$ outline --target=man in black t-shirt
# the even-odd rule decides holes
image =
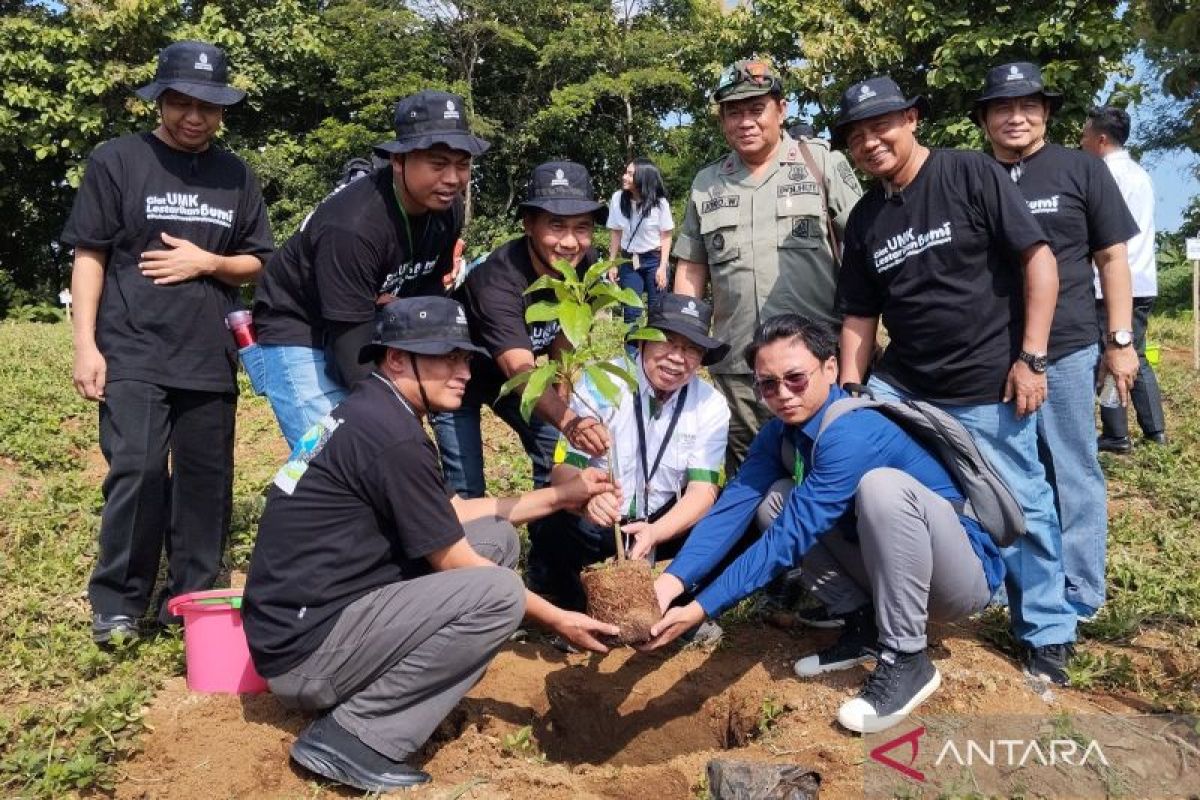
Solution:
[[[93,638],[99,643],[137,635],[137,620],[150,606],[165,538],[169,573],[160,599],[211,587],[217,578],[232,507],[236,351],[223,317],[238,306],[237,287],[255,278],[273,247],[259,182],[243,160],[213,143],[227,107],[242,101],[244,93],[227,85],[228,64],[224,51],[203,42],[181,41],[161,50],[154,81],[136,91],[143,100],[156,103],[160,124],[150,133],[133,134],[103,143],[92,153],[61,241],[74,249],[72,280],[75,387],[83,397],[99,403],[100,446],[108,462],[97,564],[87,589],[93,612]],[[162,602],[158,621],[174,622]]]
[[[342,185],[318,206],[266,267],[255,295],[253,311],[259,346],[242,355],[250,373],[269,400],[289,445],[294,446],[306,430],[344,398],[348,387],[371,372],[355,361],[359,349],[370,337],[374,308],[389,298],[443,294],[455,281],[454,248],[463,227],[463,192],[469,183],[472,160],[489,149],[488,143],[470,133],[463,98],[450,93],[428,90],[400,99],[395,108],[396,139],[376,146],[377,154],[391,159],[389,164],[360,179]]]
[[[959,419],[1020,500],[1026,516],[1027,534],[1003,552],[1014,635],[1025,647],[1025,664],[1031,674],[1066,683],[1065,666],[1075,634],[1076,616],[1064,596],[1060,533],[1051,490],[1037,455],[1036,411],[1045,400],[1047,343],[1058,285],[1056,264],[1045,235],[1009,177],[985,153],[925,148],[915,137],[918,120],[929,108],[922,97],[906,99],[894,81],[884,75],[853,85],[843,94],[833,132],[835,146],[846,146],[858,167],[879,180],[850,213],[838,288],[839,306],[843,314],[839,379],[845,383],[861,383],[873,356],[881,317],[891,339],[869,384],[876,396],[888,399],[915,397],[934,402]]]
[[[1133,347],[1131,279],[1125,243],[1139,231],[1108,168],[1099,158],[1046,141],[1046,130],[1051,114],[1062,105],[1061,95],[1046,90],[1039,67],[1026,61],[999,65],[988,72],[985,87],[970,117],[981,126],[995,158],[1007,170],[1046,233],[1058,264],[1059,292],[1050,334],[1047,371],[1048,399],[1038,412],[1037,424],[1040,455],[1054,490],[1062,532],[1062,553],[1067,599],[1081,617],[1092,617],[1104,601],[1107,524],[1105,479],[1098,460],[1095,432],[1094,389],[1098,368],[1101,381],[1110,374],[1124,404],[1138,372],[1138,359]],[[1096,338],[1097,316],[1093,285],[1093,259],[1103,292],[1109,328],[1102,359]]]
[[[591,243],[595,225],[606,220],[605,205],[596,201],[590,176],[584,166],[571,162],[548,162],[535,167],[527,186],[527,196],[518,208],[526,234],[499,247],[468,275],[460,292],[474,339],[491,357],[478,360],[461,407],[455,411],[434,415],[431,421],[437,437],[447,482],[463,497],[481,497],[484,492],[484,468],[480,418],[481,407],[486,404],[517,433],[532,461],[535,488],[547,483],[560,430],[579,448],[598,456],[608,448],[608,434],[600,420],[577,415],[552,387],[546,390],[527,423],[520,414],[520,391],[499,397],[500,388],[509,377],[534,368],[537,357],[571,348],[557,319],[526,322],[526,309],[535,302],[555,299],[550,289],[528,295],[524,293],[538,277],[560,275],[550,264],[560,259],[578,270],[586,270],[598,259]]]
[[[471,354],[483,351],[472,343],[463,308],[446,297],[396,299],[378,312],[374,337],[359,356],[375,370],[353,387],[347,399],[307,431],[275,478],[261,521],[245,589],[244,625],[253,661],[275,695],[289,706],[326,712],[301,733],[290,753],[299,764],[324,777],[373,792],[426,782],[429,776],[405,763],[478,679],[525,615],[582,648],[605,652],[596,635],[614,635],[618,628],[555,607],[524,590],[514,570],[520,549],[513,525],[584,504],[597,494],[616,490],[604,472],[588,469],[570,483],[506,499],[460,499],[445,486],[435,448],[421,424],[425,414],[457,408],[466,390]]]

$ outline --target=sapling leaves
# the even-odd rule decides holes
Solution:
[[[631,341],[650,341],[661,342],[666,341],[666,336],[661,330],[649,327],[641,327],[629,334],[626,338]]]
[[[582,284],[585,289],[591,289],[609,270],[615,266],[614,262],[607,260],[599,260],[590,267],[582,279]]]
[[[584,373],[608,404],[614,406],[618,403],[620,392],[618,387],[609,376],[606,370],[601,369],[601,364],[592,364],[584,368]]]
[[[526,309],[525,317],[527,322],[553,321],[559,317],[559,308],[557,303],[546,301],[540,301],[533,304]]]
[[[528,373],[530,375],[523,391],[520,404],[520,413],[526,421],[530,419],[533,409],[557,373],[557,365],[553,360]]]
[[[628,371],[616,365],[605,361],[593,365],[597,369],[606,372],[622,381],[628,386],[631,393],[636,395],[637,391],[637,381]],[[616,402],[611,400],[609,402]]]
[[[592,314],[590,306],[585,303],[568,302],[559,304],[559,313],[558,317],[564,334],[574,347],[581,347],[587,344],[592,324]]]

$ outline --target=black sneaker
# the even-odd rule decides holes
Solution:
[[[810,677],[829,672],[847,669],[871,660],[875,657],[878,634],[875,623],[873,607],[868,605],[845,615],[843,630],[837,641],[829,647],[795,661],[794,670],[799,677]]]
[[[1131,453],[1133,448],[1132,442],[1129,436],[1117,437],[1101,435],[1097,439],[1097,446],[1100,451],[1123,455]]]
[[[820,605],[812,607],[800,609],[795,612],[795,618],[798,623],[816,629],[836,629],[843,628],[845,624],[845,616],[831,614],[825,606]]]
[[[1024,667],[1025,673],[1030,677],[1063,686],[1069,685],[1069,678],[1066,671],[1066,665],[1076,652],[1072,643],[1047,645],[1038,647],[1027,647],[1025,652]]]
[[[132,641],[138,638],[140,634],[137,620],[133,616],[114,614],[107,614],[95,613],[93,617],[91,630],[93,641],[99,645],[106,645],[115,644],[122,641]]]
[[[881,648],[877,665],[858,696],[846,702],[840,707],[837,718],[839,723],[848,730],[866,734],[885,730],[904,720],[917,706],[931,695],[940,685],[940,674],[924,650],[913,653],[899,653]]]
[[[1165,432],[1158,432],[1145,434],[1145,441],[1150,444],[1165,445],[1170,444]]]
[[[428,773],[409,766],[403,762],[393,760],[369,747],[354,735],[340,726],[329,713],[312,722],[299,736],[290,751],[291,758],[306,769],[327,779],[366,791],[383,793],[392,789],[416,786],[429,782],[431,778]]]

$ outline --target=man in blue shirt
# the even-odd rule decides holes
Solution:
[[[941,677],[926,652],[926,621],[960,619],[983,610],[1004,575],[999,549],[973,519],[957,514],[965,499],[946,469],[926,448],[878,411],[863,409],[834,420],[813,445],[828,406],[847,394],[837,386],[836,338],[829,326],[786,313],[761,324],[745,353],[757,393],[774,416],[753,441],[746,460],[710,513],[696,526],[681,552],[654,585],[665,617],[652,629],[651,649],[667,643],[707,617],[714,617],[803,560],[802,578],[807,588],[835,614],[847,617],[839,642],[796,663],[796,672],[803,677],[848,668],[874,658],[878,663],[859,695],[841,706],[837,721],[850,730],[869,734],[898,724],[938,687]],[[766,497],[780,481],[799,478],[774,523],[715,580],[697,592],[700,582],[738,542]],[[782,457],[784,438],[792,443],[800,463],[785,464]],[[684,590],[696,593],[693,603],[667,608]]]

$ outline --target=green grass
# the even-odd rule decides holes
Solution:
[[[96,407],[77,398],[71,386],[70,334],[64,324],[0,323],[0,626],[0,796],[52,797],[108,790],[119,780],[122,761],[135,752],[143,729],[142,710],[165,679],[184,672],[179,639],[168,637],[106,653],[91,645],[85,585],[94,559],[103,466],[96,452]],[[1072,667],[1081,682],[1097,690],[1135,691],[1156,709],[1196,711],[1200,673],[1200,523],[1200,376],[1190,371],[1190,322],[1156,318],[1150,335],[1169,350],[1159,373],[1167,397],[1170,447],[1138,447],[1130,457],[1104,457],[1116,510],[1111,523],[1110,600],[1099,620],[1084,627],[1083,656]],[[244,394],[238,424],[239,445],[229,566],[244,566],[251,550],[264,489],[278,465],[274,422],[263,401]],[[528,487],[528,464],[506,426],[487,423],[489,490],[504,495]],[[1002,622],[988,618],[979,631],[1003,644]],[[1160,653],[1169,652],[1179,662],[1171,669],[1159,666]],[[609,347],[618,348],[617,323],[607,324]],[[1161,649],[1147,654],[1141,644],[1151,634]]]

